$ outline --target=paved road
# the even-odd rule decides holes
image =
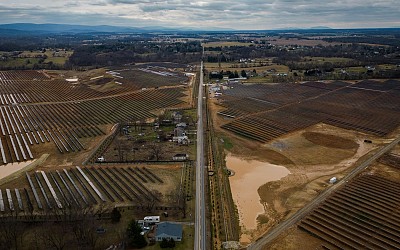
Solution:
[[[253,243],[247,248],[250,250],[258,250],[274,239],[284,231],[297,223],[307,214],[312,210],[322,203],[326,198],[352,178],[368,167],[372,162],[376,160],[384,154],[389,151],[400,142],[400,136],[389,144],[384,147],[378,151],[372,156],[366,160],[338,182],[334,185],[333,185],[320,195],[304,207],[297,212],[291,217],[285,221],[281,223],[267,234]]]
[[[205,200],[205,182],[204,177],[205,173],[204,158],[203,117],[203,111],[202,113],[203,103],[203,62],[201,62],[200,79],[199,84],[198,105],[197,112],[198,110],[197,133],[197,147],[196,170],[196,198],[195,221],[195,239],[194,250],[206,250],[206,235]]]

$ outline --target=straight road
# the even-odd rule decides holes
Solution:
[[[197,146],[196,169],[196,198],[195,221],[195,237],[194,250],[206,250],[206,235],[205,200],[205,176],[204,155],[203,120],[203,62],[201,62],[200,77],[199,85],[198,102],[197,113],[198,111],[197,132]]]
[[[389,144],[382,148],[369,158],[364,161],[364,162],[354,169],[347,175],[338,182],[330,187],[324,192],[309,203],[304,207],[298,211],[291,217],[274,228],[268,233],[258,240],[250,245],[249,245],[247,249],[252,250],[257,250],[261,249],[266,245],[287,229],[292,226],[299,222],[304,216],[310,212],[319,205],[329,196],[336,190],[342,186],[362,171],[366,169],[370,164],[397,145],[400,141],[400,137],[398,137]]]

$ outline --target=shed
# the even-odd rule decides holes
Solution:
[[[173,156],[173,160],[176,161],[183,161],[189,159],[189,155],[187,154],[177,154]]]
[[[181,241],[182,239],[182,234],[183,232],[182,225],[168,222],[162,222],[157,225],[156,231],[155,235],[156,241],[162,241],[164,238],[168,240],[171,239],[175,241]]]
[[[337,178],[336,177],[332,177],[329,181],[329,183],[333,184],[337,182]]]

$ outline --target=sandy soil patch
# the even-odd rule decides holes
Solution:
[[[226,160],[227,167],[235,172],[234,176],[230,177],[230,183],[234,201],[237,206],[239,214],[240,222],[243,231],[253,230],[257,228],[257,215],[264,213],[264,208],[256,191],[260,185],[266,184],[266,182],[278,180],[290,173],[285,167],[254,160],[245,160],[228,153]],[[249,237],[243,236],[243,240]]]

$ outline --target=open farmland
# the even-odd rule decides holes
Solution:
[[[308,127],[321,122],[342,128],[354,130],[378,136],[386,136],[399,126],[400,119],[398,115],[400,104],[400,82],[395,80],[381,82],[366,80],[354,84],[343,82],[324,83],[320,82],[307,82],[300,84],[252,85],[232,85],[233,89],[227,89],[223,95],[221,105],[228,109],[219,112],[220,115],[235,119],[221,126],[222,128],[251,139],[262,142],[267,142],[288,133]]]
[[[39,144],[53,142],[60,153],[75,152],[85,149],[85,145],[81,142],[81,138],[89,138],[107,134],[101,129],[102,125],[112,124],[124,121],[142,121],[156,116],[151,112],[182,104],[185,95],[182,87],[136,91],[123,89],[104,91],[96,91],[83,84],[72,84],[64,80],[56,80],[49,78],[44,72],[30,71],[9,71],[0,73],[0,87],[1,91],[0,100],[0,125],[1,133],[0,142],[1,158],[2,164],[33,159],[32,148],[40,149]]]
[[[164,67],[151,66],[147,65],[143,65],[143,67],[138,66],[134,68],[128,69],[120,69],[107,72],[114,77],[116,83],[122,85],[127,85],[133,89],[152,88],[157,88],[163,86],[172,86],[188,84],[187,77],[183,74]]]

